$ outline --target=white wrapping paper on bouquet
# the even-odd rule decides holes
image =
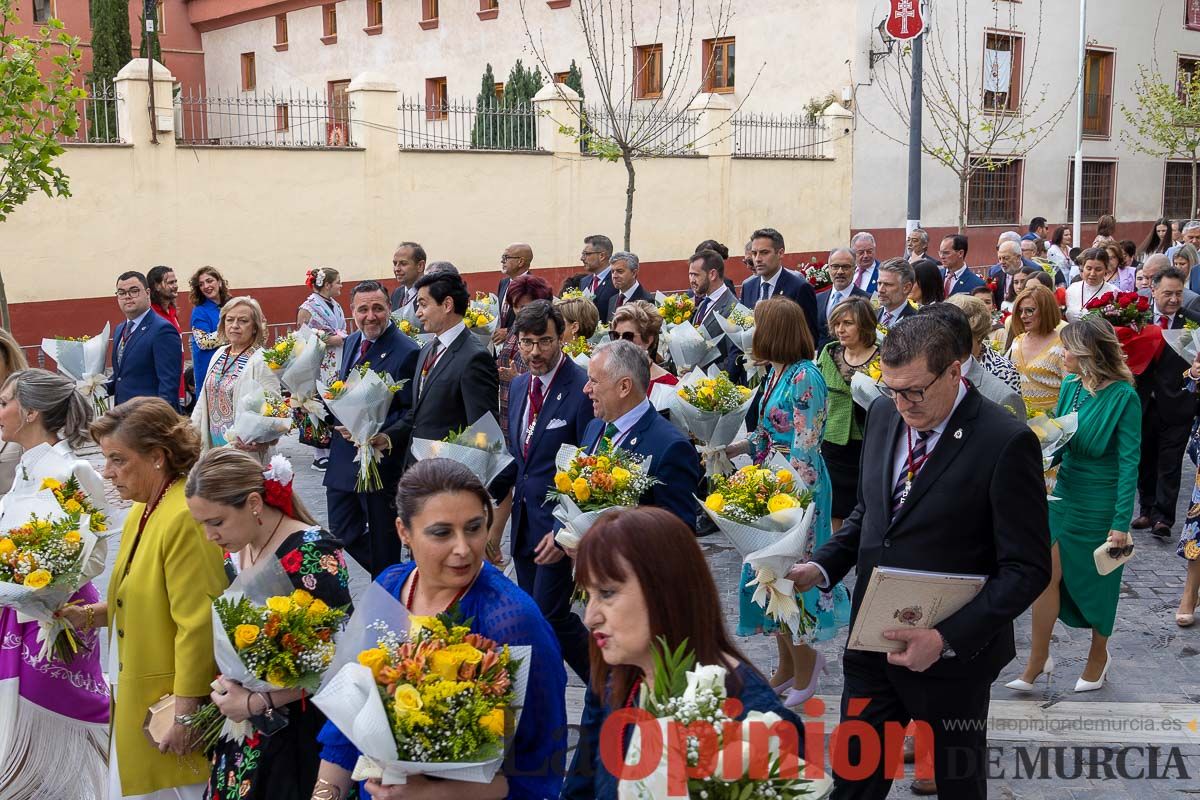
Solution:
[[[489,412],[465,430],[459,438],[463,441],[471,441],[473,445],[454,444],[442,441],[414,438],[411,447],[412,452],[417,461],[433,458],[449,458],[465,465],[487,486],[514,460],[504,447],[504,435],[494,414]]]
[[[105,365],[107,357],[110,335],[110,324],[106,322],[103,330],[97,335],[85,341],[70,341],[44,337],[41,343],[41,350],[57,363],[59,371],[76,382],[77,389],[92,402],[98,416],[107,411],[109,399],[106,387]]]
[[[586,371],[590,363],[591,356],[585,353],[581,353],[570,356],[570,358],[577,366]]]
[[[1200,328],[1194,329],[1163,329],[1162,334],[1165,341],[1182,359],[1190,365],[1200,350]]]
[[[810,503],[796,523],[771,544],[746,556],[744,560],[754,571],[754,577],[747,585],[755,587],[752,601],[764,609],[767,615],[789,629],[796,637],[804,633],[801,610],[794,596],[794,582],[786,577],[793,565],[802,558],[805,552],[816,510],[816,503]]]
[[[754,330],[754,326],[743,328],[729,321],[728,315],[715,314],[715,316],[725,336],[732,345],[746,354],[750,354]],[[740,304],[736,304],[729,313],[739,312],[753,319],[753,314],[751,310]]]
[[[292,409],[303,408],[308,414],[313,426],[319,424],[324,415],[324,408],[317,397],[317,382],[320,377],[322,364],[328,347],[316,331],[306,325],[296,330],[296,343],[289,361],[280,372],[279,376],[281,383],[291,394],[289,404]]]
[[[357,448],[355,459],[359,464],[358,491],[374,491],[380,487],[374,487],[371,475],[377,475],[378,452],[369,444],[371,438],[381,432],[393,400],[393,393],[389,386],[377,372],[368,369],[364,374],[352,369],[344,383],[344,390],[340,396],[325,401],[331,412],[340,424],[349,432],[351,441]],[[318,389],[323,397],[331,392],[324,384],[318,381]]]
[[[239,440],[247,444],[265,444],[275,442],[290,431],[294,423],[291,414],[283,418],[266,415],[262,413],[263,406],[268,403],[268,394],[264,387],[254,386],[238,403],[233,424],[227,430],[225,436],[227,441],[232,442]],[[288,406],[281,398],[277,398],[271,405],[277,408]]]
[[[1042,453],[1044,475],[1047,494],[1050,500],[1058,500],[1053,494],[1056,485],[1058,466],[1053,463],[1055,457],[1067,444],[1077,431],[1078,425],[1078,414],[1074,412],[1055,418],[1040,413],[1026,422],[1037,436]]]
[[[868,410],[874,401],[883,396],[878,383],[868,375],[861,372],[855,372],[852,376],[850,384],[851,395],[854,402],[864,409]]]
[[[555,537],[556,542],[566,548],[575,549],[592,525],[596,523],[601,515],[609,511],[627,507],[614,505],[590,511],[583,511],[572,498],[564,494],[559,494],[556,507],[551,511],[554,518],[563,524],[563,528],[558,531]],[[555,460],[557,472],[569,472],[570,464],[578,452],[576,445],[565,444],[560,447]],[[648,456],[640,463],[645,475],[650,473],[652,458]]]
[[[609,340],[610,327],[603,323],[599,323],[592,335],[586,340],[594,347],[598,346]]]
[[[499,303],[496,294],[489,293],[486,298],[480,299],[472,298],[468,306],[474,309],[485,310],[491,318],[490,322],[484,325],[467,328],[483,339],[485,344],[491,346],[491,337],[495,332],[499,322]]]
[[[358,653],[376,646],[381,636],[390,631],[403,640],[408,640],[409,616],[403,605],[378,584],[371,584],[358,601],[347,628],[337,640],[337,653],[313,701],[361,754],[353,772],[354,781],[378,779],[385,785],[404,785],[409,775],[429,775],[444,779],[478,783],[491,783],[504,761],[503,753],[485,753],[478,761],[456,762],[416,762],[399,760],[396,742],[378,689],[370,669],[356,662]],[[519,723],[530,672],[531,646],[512,646],[510,650],[512,658],[520,661],[513,675],[513,730]]]
[[[662,333],[662,338],[666,343],[671,359],[680,372],[688,372],[697,367],[703,368],[720,358],[721,353],[718,344],[725,335],[721,334],[714,338],[709,339],[705,331],[699,330],[688,321],[675,326],[668,332]]]
[[[81,550],[70,575],[39,589],[35,589],[7,582],[0,582],[0,607],[8,607],[17,611],[19,623],[35,620],[39,623],[37,639],[40,646],[38,658],[43,661],[51,659],[56,638],[66,629],[66,623],[53,615],[81,588],[104,570],[108,549],[108,535],[93,533],[88,526],[88,516],[80,517]],[[67,516],[49,489],[30,495],[8,497],[4,513],[5,525],[20,526],[35,516],[41,519],[60,520]]]

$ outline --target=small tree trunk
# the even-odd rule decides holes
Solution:
[[[1197,153],[1193,151],[1191,163],[1191,199],[1189,217],[1195,219],[1197,212],[1197,170],[1198,160]]]
[[[2,273],[0,273],[0,327],[7,331],[11,331],[11,323],[7,298],[6,291],[3,279]]]
[[[635,189],[635,170],[630,152],[626,150],[622,150],[622,157],[627,173],[627,183],[624,228],[624,248],[627,252],[631,246],[631,230],[633,211],[633,204]]]
[[[968,179],[965,173],[959,173],[959,204],[958,227],[958,233],[961,234],[965,233],[967,216],[968,198]]]

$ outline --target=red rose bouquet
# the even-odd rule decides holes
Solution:
[[[803,268],[803,275],[813,288],[818,292],[824,291],[832,285],[832,281],[825,263],[818,263],[815,260]]]
[[[1165,343],[1160,328],[1148,324],[1151,315],[1149,298],[1134,292],[1107,292],[1084,305],[1086,316],[1098,317],[1109,322],[1113,325],[1126,357],[1127,364],[1134,375],[1141,375],[1162,351]]]

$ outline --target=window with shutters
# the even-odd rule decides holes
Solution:
[[[325,44],[331,44],[336,43],[338,30],[336,4],[328,4],[322,7],[322,12],[323,34],[321,41]]]
[[[278,51],[286,50],[288,43],[288,26],[286,14],[280,14],[275,17],[275,49]]]
[[[1085,136],[1100,138],[1108,138],[1111,134],[1112,89],[1114,56],[1113,52],[1090,49],[1086,51],[1084,70],[1084,115],[1083,132]]]
[[[732,93],[735,89],[734,75],[735,57],[735,37],[705,40],[703,44],[703,57],[702,61],[705,91],[716,93]]]
[[[1200,0],[1184,0],[1185,4],[1185,27],[1194,30],[1200,30]]]
[[[53,0],[33,0],[33,23],[45,23],[55,16],[55,12]]]
[[[1168,161],[1165,166],[1162,216],[1172,219],[1192,219],[1195,215],[1192,210],[1192,191],[1191,187],[1192,171],[1192,166],[1190,162]]]
[[[662,93],[662,75],[663,49],[661,43],[636,47],[634,60],[635,68],[635,97],[639,99],[660,98]]]
[[[971,167],[974,171],[968,180],[968,196],[967,225],[1014,225],[1019,223],[1022,170],[1023,162],[1019,159],[998,162],[989,157],[972,158]]]
[[[1114,213],[1116,161],[1084,160],[1082,164],[1081,222],[1096,222],[1102,215]],[[1069,163],[1068,174],[1066,220],[1073,223],[1074,205],[1074,182],[1075,164],[1073,158]]]
[[[447,77],[437,77],[426,79],[426,120],[431,121],[447,120],[448,114]]]
[[[984,109],[994,112],[1016,112],[1020,106],[1022,58],[1023,54],[1023,36],[1009,32],[985,32],[982,87]]]
[[[255,53],[249,52],[241,54],[240,58],[241,66],[241,91],[254,91],[256,87],[256,76]]]
[[[382,28],[383,22],[383,0],[367,0],[366,6],[367,16],[365,30],[369,33],[377,33]]]

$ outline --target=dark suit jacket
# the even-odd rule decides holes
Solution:
[[[654,303],[654,295],[649,293],[639,282],[628,302],[645,301]],[[606,322],[610,320],[618,307],[621,298],[621,294],[614,286],[613,293],[608,300]]]
[[[499,281],[497,295],[498,308],[504,308],[507,291],[512,279],[506,276]],[[515,318],[515,310],[509,307],[503,319],[499,320],[498,326],[502,328],[510,328]],[[532,274],[528,269],[524,274]]]
[[[1136,380],[1136,387],[1142,404],[1143,418],[1148,421],[1155,420],[1154,425],[1190,428],[1198,410],[1196,395],[1188,390],[1184,372],[1191,366],[1171,347],[1165,344],[1158,357]],[[1182,311],[1173,318],[1172,329],[1181,329],[1186,325]]]
[[[974,271],[967,267],[953,285],[948,296],[958,294],[969,293],[975,289],[986,285],[984,280],[977,275]]]
[[[163,398],[174,410],[179,411],[180,384],[182,369],[182,345],[179,331],[169,322],[150,309],[136,329],[131,331],[122,351],[120,344],[126,328],[132,324],[128,319],[117,326],[112,343],[112,374],[107,383],[108,394],[114,398],[114,404],[120,404],[135,397],[147,396]]]
[[[601,282],[593,298],[593,302],[603,323],[607,324],[611,318],[610,302],[617,292],[613,285],[610,271]],[[591,275],[581,281],[581,287],[590,289],[591,283]]]
[[[410,307],[414,301],[416,296],[416,290],[411,288],[408,291],[408,295],[405,303],[400,304],[401,294],[405,287],[401,285],[396,288],[390,295],[390,301],[391,307],[394,312],[399,311],[404,307]]]
[[[385,429],[397,423],[411,406],[415,389],[412,377],[419,349],[416,344],[390,323],[383,333],[367,350],[363,359],[374,371],[385,373],[395,381],[408,380],[403,388],[395,394],[384,424]],[[348,492],[355,492],[358,466],[354,459],[358,449],[335,430],[331,434],[329,463],[324,474],[323,485],[328,488]],[[384,493],[394,493],[402,468],[405,449],[394,448],[380,460],[379,468]],[[362,341],[362,332],[355,332],[345,339],[338,375],[343,381],[352,368],[359,364],[358,354]]]
[[[739,301],[733,291],[726,287],[726,291],[722,293],[720,297],[705,310],[705,316],[702,324],[709,338],[714,338],[724,333],[717,318],[718,316],[727,316],[729,312]],[[736,364],[736,359],[741,355],[741,351],[730,343],[727,338],[722,337],[717,346],[722,356],[720,363],[724,365],[724,369],[731,375]],[[693,325],[695,320],[693,314]]]
[[[533,558],[534,548],[545,534],[556,528],[552,513],[555,503],[546,503],[547,492],[553,488],[556,455],[563,444],[579,446],[587,428],[594,418],[592,403],[583,391],[588,374],[564,355],[562,364],[544,401],[530,440],[528,460],[524,455],[524,423],[531,376],[528,372],[515,377],[510,386],[507,427],[513,464],[493,484],[493,495],[503,496],[508,487],[495,488],[503,481],[511,484],[514,492],[511,519],[513,557]]]
[[[936,627],[957,656],[937,661],[925,674],[931,677],[980,677],[992,681],[1014,656],[1013,620],[1025,611],[1049,583],[1051,568],[1047,505],[1040,450],[1035,434],[1019,419],[969,388],[912,486],[907,501],[892,520],[893,455],[906,429],[893,402],[874,402],[868,413],[863,449],[876,457],[861,459],[857,506],[831,540],[815,552],[811,560],[823,567],[832,582],[840,582],[852,568],[857,571],[851,615],[857,616],[873,567],[881,566],[989,576],[985,587],[971,602]],[[846,659],[870,659],[878,654],[846,650]]]
[[[621,449],[651,458],[650,473],[660,481],[642,496],[641,504],[661,507],[675,514],[691,529],[695,528],[698,507],[694,494],[702,476],[702,471],[697,453],[690,441],[675,426],[660,415],[656,409],[650,407],[619,445]],[[596,418],[587,428],[580,446],[586,448],[594,446],[606,427],[606,422]]]
[[[383,431],[391,438],[393,448],[405,451],[404,464],[407,468],[413,461],[408,444],[413,437],[438,441],[445,438],[450,432],[473,424],[488,412],[499,417],[498,374],[494,357],[490,355],[478,335],[465,328],[428,373],[423,391],[419,387],[421,369],[432,352],[434,339],[422,347],[416,359],[412,376],[413,405],[399,421]]]
[[[781,267],[773,296],[781,294],[798,303],[804,312],[814,343],[819,337],[816,292],[807,280],[796,276]],[[759,299],[761,291],[761,279],[756,274],[747,279],[742,286],[742,304],[752,309]]]
[[[817,353],[834,338],[828,328],[828,315],[830,310],[828,305],[833,294],[832,286],[830,289],[817,293],[817,310],[818,336],[816,349]],[[849,294],[843,297],[842,301],[851,297],[862,297],[869,300],[870,295],[852,284]]]
[[[896,313],[890,324],[893,325],[902,320],[918,313],[910,304],[905,302]],[[882,316],[885,310],[881,307],[875,311],[881,325],[882,323]]]

